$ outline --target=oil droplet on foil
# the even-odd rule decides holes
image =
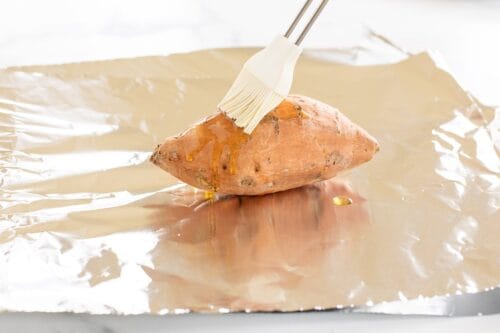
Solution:
[[[211,191],[204,191],[204,199],[207,200],[211,200],[215,199],[215,192]]]
[[[344,196],[334,196],[332,200],[333,204],[337,205],[338,206],[342,206],[351,205],[353,202],[351,198]]]

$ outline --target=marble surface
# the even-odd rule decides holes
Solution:
[[[302,0],[267,0],[245,1],[220,0],[156,1],[111,0],[105,1],[23,0],[2,3],[0,14],[0,67],[19,65],[69,62],[189,51],[203,48],[258,45],[264,45],[277,33],[284,31],[301,4]],[[386,36],[410,52],[417,52],[427,49],[439,51],[461,84],[479,98],[483,103],[500,105],[500,71],[497,63],[500,58],[500,2],[493,0],[357,0],[340,0],[331,2],[305,41],[304,46],[314,48],[335,48],[356,45],[368,27]],[[319,313],[281,314],[187,315],[158,317],[152,316],[100,316],[65,314],[33,314],[11,313],[0,315],[0,332],[162,332],[170,330],[177,332],[200,331],[256,331],[289,332],[311,330],[319,332],[376,331],[400,331],[403,327],[407,332],[442,331],[465,332],[471,331],[496,332],[500,324],[500,315],[456,318],[372,315],[324,312]]]

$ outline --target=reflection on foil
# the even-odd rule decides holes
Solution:
[[[152,312],[162,312],[177,307],[196,310],[227,308],[234,310],[294,310],[302,308],[329,307],[328,295],[333,291],[331,286],[342,282],[337,280],[338,268],[330,258],[340,251],[345,251],[345,244],[362,237],[364,232],[363,226],[370,221],[364,199],[342,182],[330,180],[304,187],[269,195],[253,197],[226,197],[215,200],[205,200],[201,194],[197,196],[187,191],[171,202],[150,205],[160,239],[152,254],[154,269],[145,269],[151,278],[150,295]],[[332,203],[332,198],[338,195],[349,196],[354,203],[348,207],[338,207]],[[207,302],[200,307],[199,299],[203,299]]]
[[[0,70],[0,309],[14,311],[69,311],[99,313],[180,313],[190,311],[278,310],[283,311],[356,307],[361,311],[394,311],[382,302],[476,293],[500,285],[500,244],[499,111],[482,105],[458,86],[454,79],[426,54],[415,55],[397,63],[379,64],[384,61],[397,61],[406,56],[373,38],[368,44],[351,50],[327,50],[308,52],[300,59],[292,92],[309,95],[335,106],[377,138],[382,148],[374,160],[331,181],[268,196],[205,198],[200,191],[192,190],[148,162],[151,150],[167,136],[180,132],[200,118],[212,112],[246,58],[256,50],[246,49],[210,50],[166,57],[153,57],[50,66],[38,66]],[[441,308],[433,313],[452,313],[447,300],[439,299]]]

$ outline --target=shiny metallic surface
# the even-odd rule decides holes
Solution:
[[[500,313],[500,288],[496,288],[490,290],[476,293],[466,294],[459,294],[451,296],[437,296],[429,298],[419,297],[414,299],[403,301],[384,302],[370,306],[364,306],[346,310],[347,312],[362,313],[372,313],[402,315],[421,315],[444,316],[477,316],[497,314]]]
[[[380,42],[349,50],[308,51],[299,62],[292,92],[312,96],[336,107],[379,139],[381,150],[372,162],[330,181],[267,196],[206,198],[204,193],[188,188],[148,162],[151,151],[164,137],[178,133],[203,116],[210,114],[247,57],[255,51],[250,49],[210,50],[178,55],[49,66],[22,67],[0,70],[0,309],[12,311],[64,311],[123,314],[252,311],[289,311],[370,306],[383,302],[477,292],[500,285],[500,246],[499,111],[476,102],[428,53],[408,57]],[[331,201],[338,195],[352,199],[351,205],[337,206]]]

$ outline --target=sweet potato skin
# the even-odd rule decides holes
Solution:
[[[151,158],[152,162],[177,178],[195,187],[227,194],[246,195],[257,195],[281,191],[332,178],[341,171],[354,167],[371,159],[379,149],[378,142],[364,130],[356,125],[334,108],[326,104],[304,96],[291,95],[261,121],[251,135],[247,135],[222,113],[218,113],[205,119],[178,136],[167,138],[165,142],[156,148]]]

